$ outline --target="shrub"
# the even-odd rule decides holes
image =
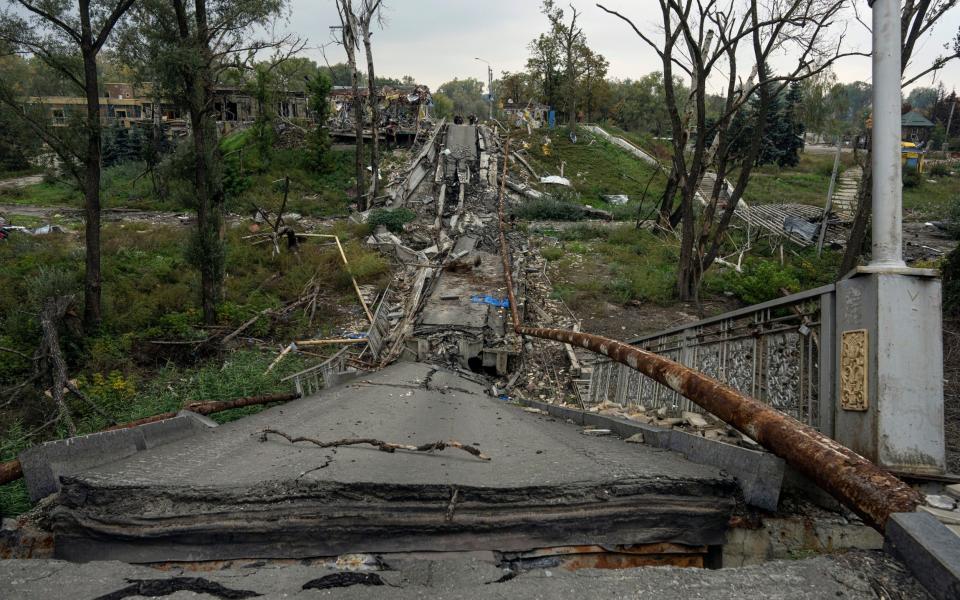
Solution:
[[[943,313],[954,317],[960,315],[960,249],[955,249],[948,254],[942,266]]]
[[[558,260],[563,256],[564,252],[559,247],[551,246],[541,248],[540,252],[543,257],[548,261],[554,261]]]
[[[371,229],[375,229],[377,226],[382,225],[389,231],[393,233],[401,233],[405,224],[412,221],[416,218],[416,213],[409,209],[403,208],[393,210],[377,209],[371,212],[367,221]]]
[[[909,189],[919,188],[923,182],[923,176],[915,169],[909,168],[905,166],[903,169],[902,179],[904,188]]]
[[[947,164],[940,162],[936,162],[931,165],[929,172],[930,176],[934,178],[940,178],[947,177],[951,174]]]
[[[585,215],[583,208],[578,204],[571,202],[567,202],[553,198],[544,198],[537,200],[532,200],[512,209],[511,213],[517,218],[529,220],[544,220],[577,221],[582,220]]]
[[[783,295],[781,290],[785,289],[790,292],[796,292],[801,290],[801,285],[799,280],[789,267],[781,266],[777,261],[756,259],[747,260],[742,274],[731,272],[726,279],[726,288],[747,304],[755,304],[778,298]]]

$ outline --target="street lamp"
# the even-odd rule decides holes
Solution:
[[[489,100],[490,104],[489,109],[489,119],[492,120],[493,118],[493,108],[494,98],[492,86],[493,82],[493,74],[492,67],[489,61],[482,58],[476,57],[475,60],[482,62],[487,64],[488,70],[488,82]]]

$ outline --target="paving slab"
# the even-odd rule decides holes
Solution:
[[[820,600],[828,598],[874,600],[878,597],[929,600],[929,596],[897,560],[878,552],[852,552],[847,554],[788,561],[777,561],[758,566],[718,570],[684,569],[672,567],[640,568],[611,571],[589,570],[534,570],[506,578],[507,573],[488,562],[472,559],[387,561],[389,570],[351,575],[375,585],[358,584],[322,590],[314,588],[334,576],[343,581],[346,577],[324,566],[291,565],[274,567],[256,563],[218,571],[200,572],[174,570],[164,571],[117,562],[70,563],[61,561],[17,560],[0,561],[0,581],[5,582],[4,597],[11,600],[34,600],[63,597],[63,590],[70,590],[70,597],[89,599],[131,597],[116,594],[121,590],[133,591],[151,586],[154,594],[171,592],[170,599],[209,598],[214,596],[181,590],[215,587],[246,594],[221,597],[305,598],[378,599],[486,600],[496,598],[515,598],[551,600],[577,598],[683,600],[698,599],[721,600],[747,599],[786,600]]]
[[[666,542],[694,545],[721,544],[738,489],[734,480],[716,468],[692,463],[678,454],[649,447],[582,435],[578,427],[524,413],[484,394],[485,386],[457,374],[420,363],[399,363],[354,381],[194,436],[179,443],[137,453],[126,459],[62,478],[63,489],[52,512],[57,556],[74,560],[121,559],[132,562],[260,557],[330,556],[349,552],[516,550],[567,544],[634,544]],[[369,438],[414,445],[449,439],[476,446],[492,457],[488,463],[455,448],[433,453],[383,452],[366,445],[326,449],[273,436],[261,439],[264,427],[325,441],[347,438]]]

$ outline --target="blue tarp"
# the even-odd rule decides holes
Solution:
[[[509,308],[509,299],[505,298],[501,300],[495,297],[487,295],[475,295],[471,297],[471,302],[476,303],[483,303],[502,308]]]

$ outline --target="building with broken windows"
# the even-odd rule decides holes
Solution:
[[[157,124],[167,125],[172,134],[185,133],[187,129],[187,116],[180,106],[169,99],[158,97],[152,84],[106,83],[100,102],[101,121],[103,125],[129,128]],[[225,132],[253,123],[263,109],[261,104],[241,86],[219,85],[214,90],[214,113],[221,131]],[[86,109],[86,99],[82,97],[46,96],[28,98],[27,103],[36,107],[42,107],[53,125],[62,126],[68,123],[72,115],[82,115]],[[275,94],[275,113],[282,119],[303,123],[311,122],[313,118],[308,108],[307,94],[303,91],[280,91]]]
[[[424,85],[411,85],[409,86],[382,86],[377,89],[377,105],[379,109],[379,118],[378,127],[388,139],[414,136],[420,131],[422,122],[430,119],[429,107],[433,104],[430,89]],[[328,122],[331,134],[336,137],[347,138],[356,136],[354,117],[354,96],[351,86],[334,86],[329,95],[331,117]],[[363,87],[358,94],[364,108],[364,137],[371,137],[372,112],[369,100],[369,91]]]

